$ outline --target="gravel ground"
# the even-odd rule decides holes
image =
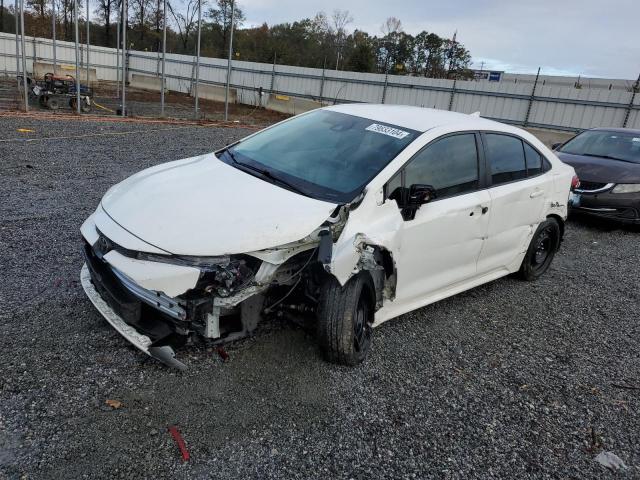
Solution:
[[[229,346],[230,361],[223,363],[215,352],[185,348],[178,353],[189,367],[183,374],[168,369],[133,349],[103,320],[83,294],[78,278],[82,263],[79,228],[109,186],[146,166],[209,151],[246,134],[249,130],[202,127],[1,118],[0,123],[0,266],[0,477],[17,478],[575,478],[640,478],[640,382],[638,265],[638,231],[593,223],[570,221],[562,249],[549,272],[536,283],[525,283],[508,277],[390,321],[376,330],[372,356],[358,369],[325,364],[310,335],[290,324],[266,323],[254,338]],[[593,459],[602,449],[619,455],[629,468],[611,473]],[[191,453],[191,461],[183,462],[166,428],[177,424]],[[120,409],[105,405],[107,398],[121,402]],[[18,133],[17,128],[34,129],[33,133]],[[40,138],[63,134],[68,139]]]

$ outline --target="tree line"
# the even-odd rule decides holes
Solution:
[[[414,36],[404,31],[400,19],[389,17],[381,26],[379,36],[348,27],[355,21],[347,10],[335,10],[329,15],[320,11],[314,17],[270,26],[265,23],[256,27],[243,27],[246,18],[241,6],[236,2],[234,17],[233,58],[239,60],[362,72],[423,76],[434,78],[472,78],[470,52],[457,40],[455,33],[451,39],[424,31]],[[201,41],[201,55],[227,59],[232,19],[232,0],[167,0],[167,52],[194,55],[197,38],[198,6],[202,4]],[[163,0],[128,0],[128,21],[127,42],[130,49],[156,51],[162,49],[163,11]],[[57,39],[74,41],[74,0],[25,0],[25,31],[27,35],[50,38],[52,34],[52,2],[55,2]],[[122,0],[90,0],[90,41],[92,45],[116,47],[116,31]],[[10,0],[0,0],[0,31],[15,33],[14,5]],[[86,27],[86,0],[79,0],[78,11],[80,22],[81,42],[85,43]]]

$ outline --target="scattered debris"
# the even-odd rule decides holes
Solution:
[[[606,451],[602,451],[595,457],[595,461],[596,461],[605,467],[610,469],[616,471],[621,468],[626,469],[628,468],[624,462],[618,456],[611,452]]]
[[[218,347],[217,350],[218,355],[219,355],[222,360],[222,361],[226,363],[229,359],[229,355],[223,347]]]
[[[601,449],[603,445],[602,440],[600,436],[593,427],[590,427],[590,444],[587,448],[587,451],[593,453]]]
[[[36,131],[32,129],[23,128],[19,128],[18,127],[17,132],[24,133],[33,133]]]
[[[183,461],[187,461],[190,459],[190,455],[185,444],[184,440],[176,426],[169,426],[168,430],[176,443],[179,449],[182,456]]]
[[[108,399],[104,402],[113,409],[118,409],[122,407],[123,405],[121,401],[113,399]]]
[[[29,169],[33,169],[34,168],[33,166],[29,164],[25,164],[25,167]]]
[[[635,385],[623,384],[612,384],[613,387],[617,388],[633,390],[640,390],[640,386]]]

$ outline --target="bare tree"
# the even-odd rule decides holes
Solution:
[[[402,32],[402,23],[397,17],[388,17],[380,28],[384,36],[382,40],[382,47],[385,53],[384,66],[383,68],[384,72],[388,72],[390,60],[396,53]]]
[[[219,26],[221,32],[222,42],[222,47],[221,57],[227,57],[227,46],[231,23],[232,3],[235,2],[235,5],[233,18],[234,29],[238,29],[245,20],[245,16],[242,10],[239,6],[236,0],[216,0],[214,6],[207,12],[207,16],[211,19],[213,23]]]
[[[336,71],[338,68],[340,59],[345,40],[347,36],[346,27],[354,21],[353,17],[348,10],[335,9],[332,15],[332,23],[331,27],[335,38],[337,54],[336,55]]]
[[[312,22],[312,26],[316,34],[325,34],[330,33],[331,27],[327,16],[325,12],[321,11],[314,16]]]
[[[51,31],[50,22],[50,13],[48,8],[48,0],[26,0],[27,7],[31,9],[32,13],[29,28],[31,35],[38,36],[44,36],[49,35]]]
[[[47,0],[27,0],[28,7],[32,8],[40,19],[44,19],[46,14]]]
[[[178,31],[178,35],[185,51],[186,51],[190,35],[197,27],[197,20],[199,1],[197,0],[186,0],[186,9],[183,11],[176,11],[172,4],[168,3],[169,10],[175,21]],[[202,5],[206,2],[202,1]]]
[[[60,0],[59,4],[60,6],[57,10],[61,12],[63,20],[63,24],[64,36],[65,40],[70,41],[72,40],[73,30],[74,4],[74,0]],[[78,2],[78,10],[79,16],[82,11],[82,7],[81,2]]]
[[[104,23],[105,27],[105,41],[107,46],[111,46],[111,23],[112,13],[115,12],[117,13],[119,8],[120,2],[119,0],[97,0],[98,4],[95,12],[100,20]]]
[[[152,19],[153,21],[156,38],[155,44],[156,51],[160,52],[161,44],[161,30],[163,26],[163,22],[167,20],[163,18],[163,0],[156,0],[155,10],[152,15]]]
[[[133,8],[134,14],[139,31],[139,36],[141,44],[144,42],[144,36],[146,28],[148,21],[149,9],[151,4],[151,0],[130,0],[131,4]]]

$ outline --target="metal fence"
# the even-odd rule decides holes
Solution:
[[[478,111],[485,117],[512,124],[560,130],[575,131],[593,127],[617,127],[640,128],[640,97],[633,88],[577,88],[561,85],[550,85],[543,81],[519,82],[460,81],[318,69],[239,61],[233,61],[230,79],[231,88],[237,90],[237,102],[250,105],[264,105],[269,95],[282,95],[312,100],[325,104],[363,102],[414,105],[470,113]],[[196,56],[166,54],[167,89],[192,94],[195,76]],[[159,53],[131,50],[127,55],[128,73],[159,78],[161,70],[161,58]],[[91,46],[89,68],[95,68],[98,79],[116,81],[117,49]],[[225,86],[227,78],[227,59],[200,58],[199,81],[201,85]],[[33,62],[53,62],[53,47],[50,39],[26,37],[27,71],[32,71]],[[16,66],[15,35],[0,33],[0,72],[14,76]],[[58,63],[69,70],[75,70],[74,43],[58,41],[56,54]],[[80,63],[86,68],[87,51],[83,44],[80,53]],[[618,81],[602,80],[602,85]]]

